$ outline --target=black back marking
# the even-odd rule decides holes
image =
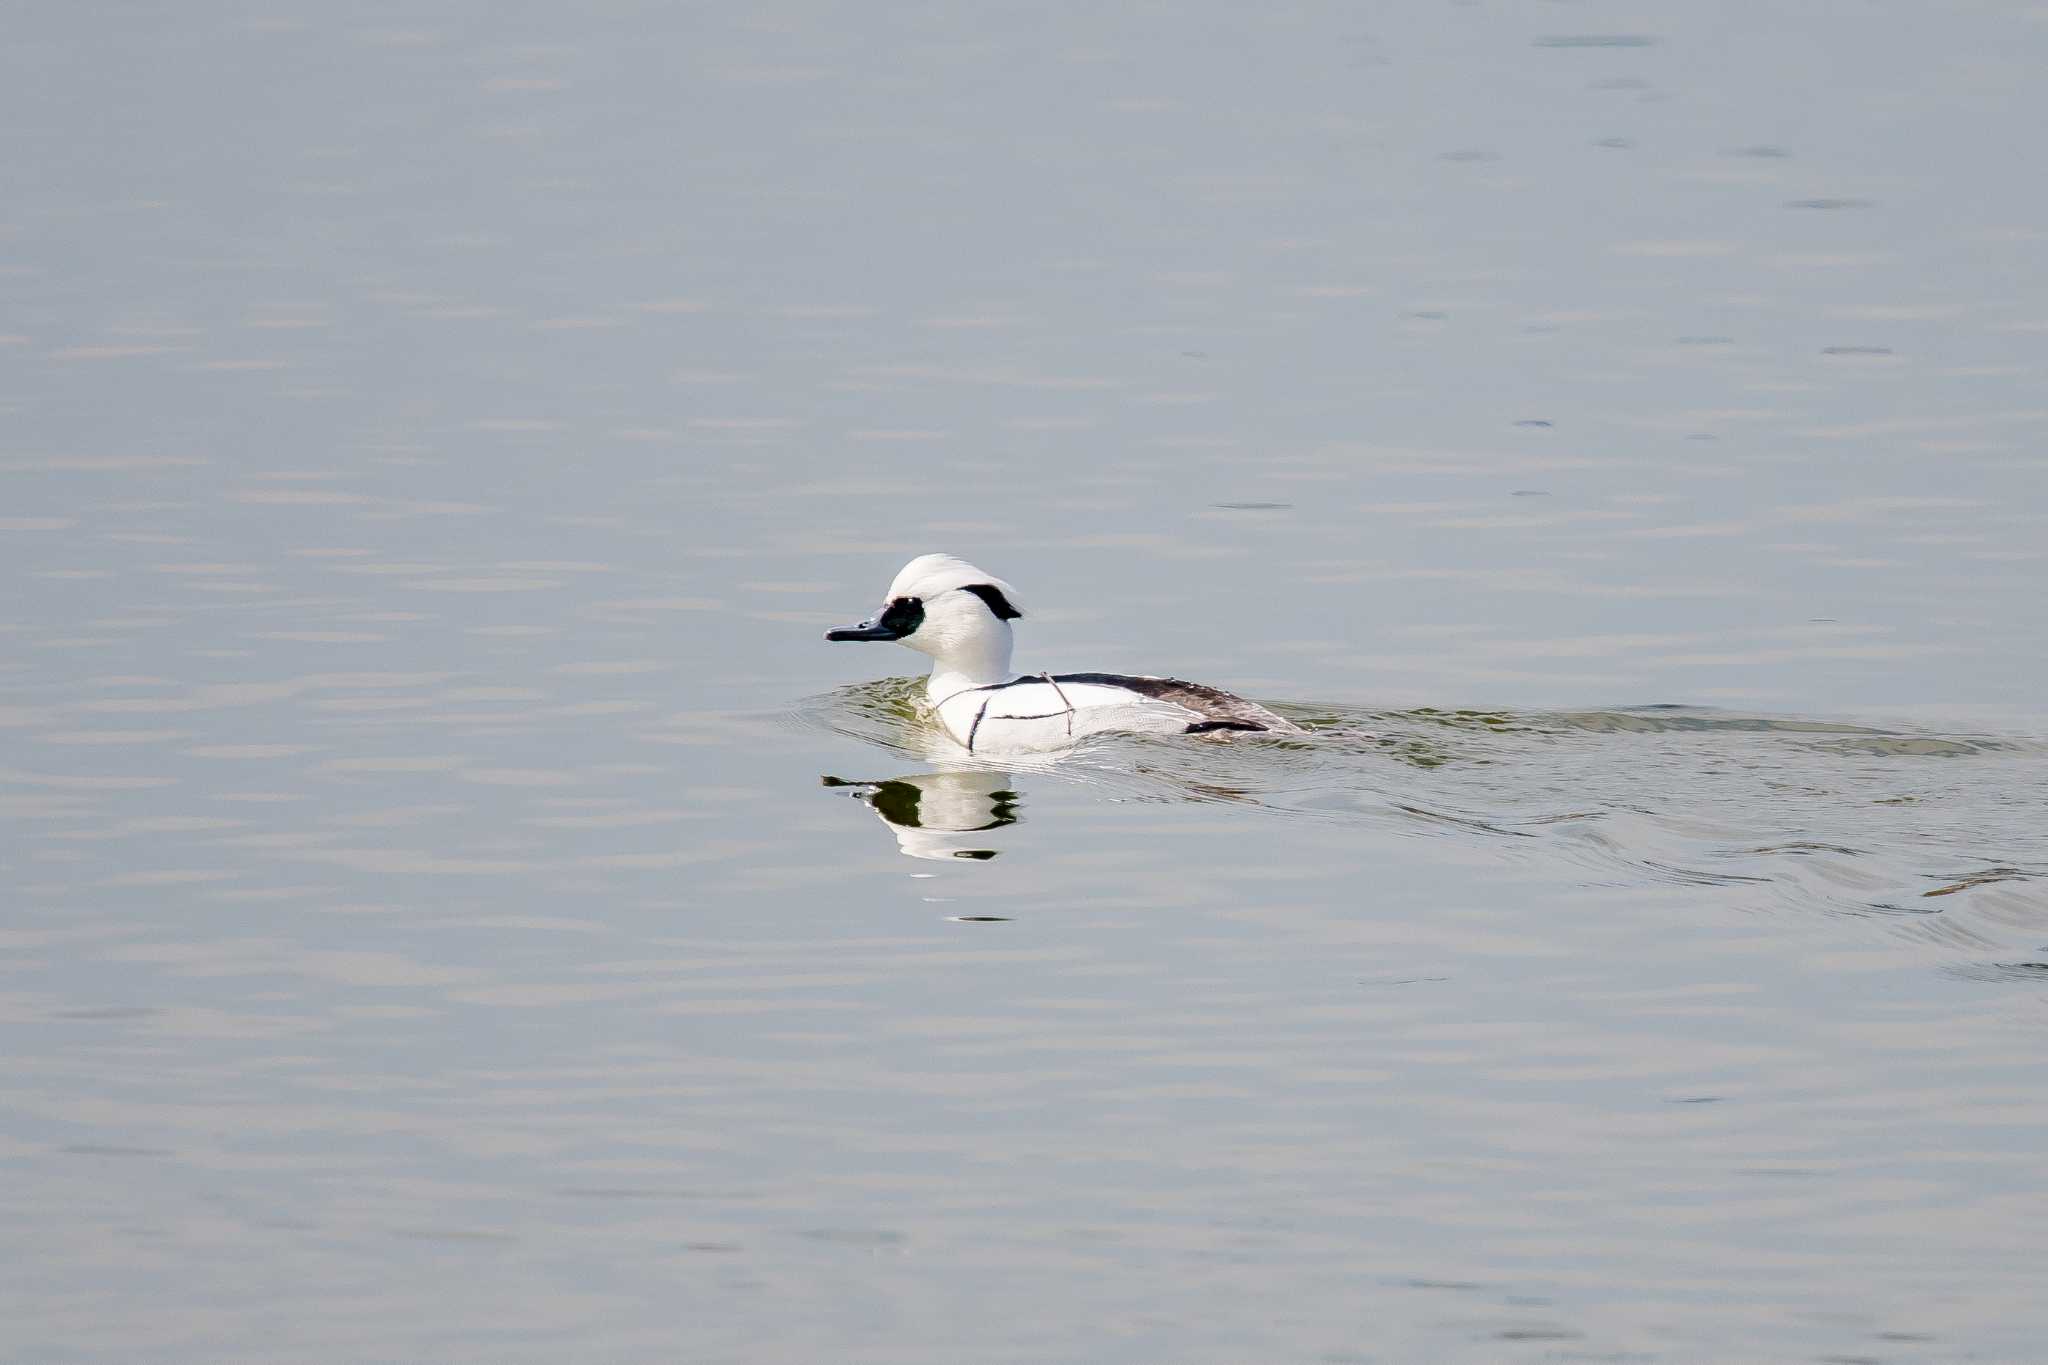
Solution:
[[[1298,725],[1256,703],[1215,687],[1178,679],[1147,676],[1088,672],[1020,676],[1007,682],[971,687],[949,695],[936,705],[940,707],[969,692],[991,694],[1011,688],[1044,682],[1052,684],[1057,692],[1059,683],[1113,687],[1177,705],[1204,717],[1189,724],[1184,733],[1195,734],[1223,731],[1267,732],[1285,734],[1302,733]],[[970,753],[974,751],[975,738],[994,698],[987,696],[971,724],[966,743]],[[1068,715],[1070,733],[1074,711],[1070,701],[1064,711],[997,717],[1002,720],[1038,720]]]
[[[1297,729],[1286,719],[1253,702],[1218,688],[1178,679],[1101,673],[1053,674],[1048,681],[1116,687],[1181,706],[1204,716],[1204,720],[1190,724],[1188,734],[1223,729],[1288,733]]]
[[[1007,598],[999,588],[987,583],[966,585],[961,589],[979,597],[999,620],[1019,619],[1023,615]]]
[[[971,755],[974,751],[975,738],[994,698],[986,698],[978,711],[970,728],[966,741],[966,748]]]

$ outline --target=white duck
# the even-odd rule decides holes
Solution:
[[[952,555],[926,554],[909,561],[891,584],[883,611],[857,626],[827,631],[831,641],[894,641],[934,658],[926,689],[926,706],[943,730],[970,753],[1011,752],[1063,748],[1088,735],[1110,731],[1146,733],[1300,732],[1300,728],[1265,708],[1219,689],[1169,678],[1098,673],[1016,675],[1011,668],[1013,621],[1022,617],[1009,584]]]

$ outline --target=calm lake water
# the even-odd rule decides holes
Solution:
[[[222,4],[30,7],[0,54],[0,1020],[0,1356],[26,1362],[970,1362],[2029,1361],[2042,1351],[2048,1007],[2048,177],[2048,13],[2028,4],[1222,6]],[[824,644],[926,550],[966,554],[1019,587],[1022,667],[1172,672],[1268,699],[1312,732],[1289,741],[1110,740],[1056,762],[965,769],[928,760],[897,648]]]

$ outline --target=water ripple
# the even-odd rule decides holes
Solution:
[[[1111,801],[1220,804],[1283,818],[1362,822],[1401,832],[1501,846],[1530,844],[1601,887],[1676,885],[1717,889],[1769,913],[1829,914],[1896,923],[1939,915],[1974,949],[2027,948],[2048,928],[2048,836],[2037,816],[2048,795],[2048,745],[2022,736],[1928,734],[1839,721],[1667,706],[1555,711],[1366,708],[1271,702],[1310,733],[1300,737],[1236,737],[1227,744],[1170,737],[1103,736],[1058,757],[994,762],[942,759],[938,768],[1001,775],[1028,773],[1090,789]],[[792,713],[794,723],[828,729],[910,759],[929,760],[937,753],[918,708],[919,679],[889,679],[843,688]],[[917,821],[916,788],[896,782],[863,785],[870,804],[899,827]],[[1002,780],[1003,811],[982,827],[1015,822],[1015,798]],[[889,790],[908,790],[907,813],[888,810]]]

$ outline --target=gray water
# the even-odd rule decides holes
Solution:
[[[0,61],[0,967],[0,1356],[26,1362],[689,1360],[693,1362],[2026,1361],[2041,1357],[2048,996],[2048,396],[2045,17],[2027,4],[1224,6],[270,4],[18,6]],[[925,760],[902,651],[819,639],[871,610],[900,562],[928,549],[965,554],[1019,585],[1024,667],[1172,672],[1268,699],[1311,732],[1299,741],[1107,740],[1054,763],[955,768]]]

